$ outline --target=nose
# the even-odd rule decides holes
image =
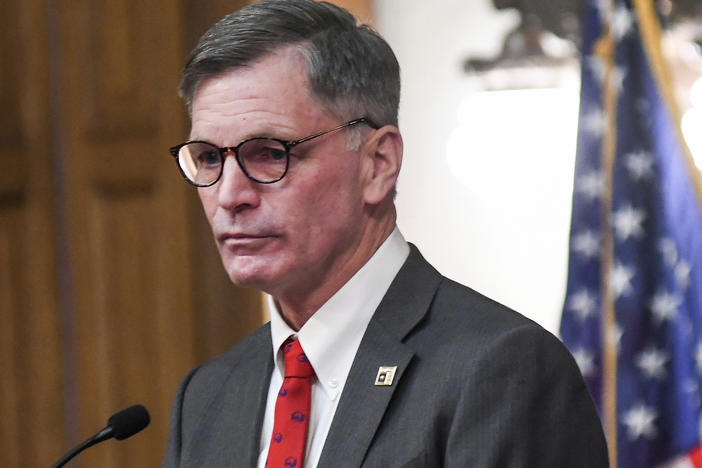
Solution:
[[[218,204],[223,208],[234,211],[239,211],[243,209],[255,207],[260,203],[260,194],[258,190],[259,184],[249,179],[243,171],[236,160],[235,156],[232,154],[224,158],[222,173],[220,180],[214,185],[218,191]]]

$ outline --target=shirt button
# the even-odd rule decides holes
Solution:
[[[338,381],[336,379],[332,379],[328,381],[328,385],[332,388],[337,388],[338,386]]]

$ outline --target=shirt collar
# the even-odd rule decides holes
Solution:
[[[289,327],[280,315],[273,299],[269,295],[268,302],[271,313],[271,330],[275,371],[284,375],[282,354],[278,352],[281,345],[291,335],[296,336],[315,371],[319,382],[331,400],[335,400],[342,390],[356,353],[369,322],[394,278],[409,254],[409,246],[396,226],[390,235],[361,269],[312,315],[298,332]]]

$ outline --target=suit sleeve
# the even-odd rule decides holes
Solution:
[[[169,431],[169,436],[165,454],[162,466],[164,468],[178,468],[181,464],[181,457],[183,441],[183,409],[186,390],[191,380],[197,369],[197,367],[188,373],[181,383],[176,393],[172,404]]]
[[[445,466],[464,466],[512,468],[538,467],[543,468],[608,468],[606,443],[599,418],[574,359],[558,339],[538,327],[529,325],[510,330],[491,343],[469,371],[469,379],[479,385],[466,385],[451,424],[445,455]]]

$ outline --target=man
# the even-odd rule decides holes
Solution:
[[[308,0],[275,0],[252,4],[220,21],[201,39],[185,68],[180,88],[192,116],[190,142],[171,148],[185,178],[196,186],[226,270],[234,284],[264,290],[272,299],[271,321],[215,360],[196,368],[186,377],[176,395],[164,467],[314,467],[607,467],[606,448],[599,421],[574,361],[559,341],[528,319],[440,275],[397,231],[394,192],[402,158],[402,140],[397,124],[400,67],[387,43],[368,27],[357,26],[352,15],[330,4]]]

